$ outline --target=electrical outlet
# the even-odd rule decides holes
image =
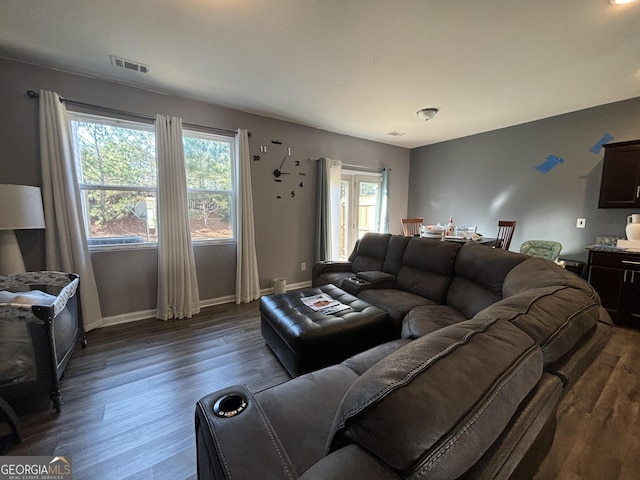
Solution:
[[[301,271],[305,271],[306,269],[306,263],[304,262],[302,262],[300,267],[301,269]]]
[[[577,217],[576,228],[580,228],[584,229],[586,226],[586,218],[578,218]]]

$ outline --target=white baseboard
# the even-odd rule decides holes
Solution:
[[[286,289],[287,291],[300,289],[305,288],[307,288],[311,286],[311,281],[304,281],[306,282],[301,282],[294,284],[288,284],[286,285]],[[260,290],[262,295],[267,295],[275,293],[273,287],[270,288]]]
[[[155,316],[156,310],[155,309],[151,310],[148,310],[133,312],[112,316],[107,317],[103,317],[101,326],[97,328],[99,328],[132,322],[156,317]]]
[[[127,313],[108,317],[103,317],[101,326],[99,328],[153,318],[155,317],[156,310],[154,309]],[[227,303],[231,303],[235,302],[235,296],[228,296],[200,301],[200,307],[203,308]],[[287,290],[295,290],[303,288],[307,288],[311,286],[311,281],[307,281],[294,284],[287,285]],[[261,295],[266,295],[273,294],[274,290],[272,287],[261,290]]]

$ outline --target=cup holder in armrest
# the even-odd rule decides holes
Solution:
[[[233,417],[243,412],[246,408],[248,404],[246,399],[243,395],[236,393],[231,393],[223,396],[216,401],[213,406],[214,414],[220,417],[227,418]]]

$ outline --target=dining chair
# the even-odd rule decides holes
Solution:
[[[498,221],[498,232],[496,238],[495,248],[499,248],[501,249],[508,250],[511,242],[514,230],[516,225],[516,221]]]
[[[403,232],[404,236],[413,236],[420,235],[420,228],[423,223],[423,217],[418,217],[416,218],[405,218],[401,219]]]

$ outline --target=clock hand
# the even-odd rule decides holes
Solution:
[[[277,178],[281,176],[283,174],[288,174],[288,172],[282,172],[281,170],[288,155],[285,155],[280,165],[277,169],[274,170],[273,175]]]
[[[285,155],[282,161],[280,166],[279,166],[278,170],[281,170],[284,163],[288,155]]]

